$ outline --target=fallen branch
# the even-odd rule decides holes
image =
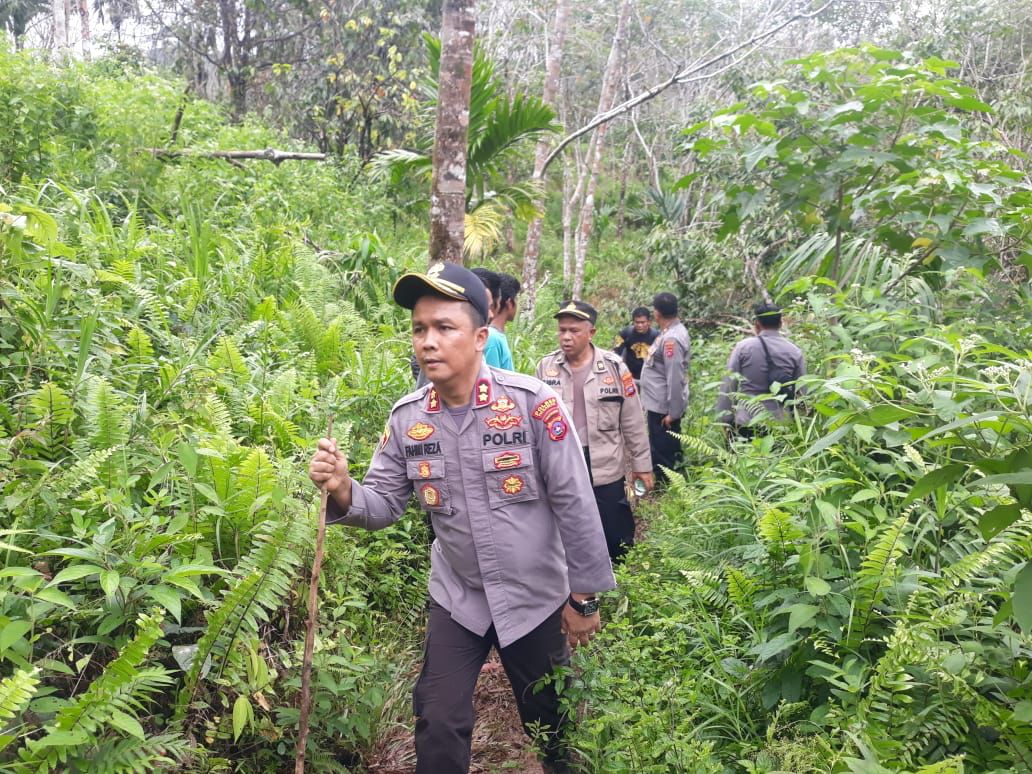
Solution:
[[[218,158],[233,161],[241,159],[255,159],[269,161],[277,165],[286,160],[311,161],[324,161],[328,160],[328,155],[323,153],[314,153],[283,151],[270,148],[258,150],[235,150],[205,151],[185,149],[179,150],[160,148],[148,148],[143,150],[158,158],[198,157],[203,158]]]
[[[815,18],[838,0],[829,0],[810,13],[798,13],[769,29],[707,60],[693,64],[677,72],[669,78],[605,112],[598,114],[585,125],[563,138],[546,159],[540,173],[540,177],[560,153],[573,141],[603,124],[643,103],[652,99],[675,84],[683,84],[713,77],[724,70],[698,75],[702,72],[750,47],[755,50],[759,44],[795,22]],[[732,64],[742,61],[743,57],[733,60]]]

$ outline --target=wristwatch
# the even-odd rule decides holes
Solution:
[[[598,612],[600,604],[598,599],[593,597],[582,601],[578,601],[570,594],[568,602],[575,612],[585,617],[590,617]]]

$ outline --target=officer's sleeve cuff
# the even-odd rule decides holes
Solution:
[[[327,523],[359,527],[367,527],[369,511],[368,498],[361,484],[352,480],[352,504],[348,511],[344,512],[332,497],[328,500],[327,515]]]

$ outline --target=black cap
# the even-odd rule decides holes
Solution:
[[[413,309],[417,301],[424,295],[431,293],[470,303],[487,320],[490,316],[487,290],[479,278],[471,271],[454,263],[445,262],[433,264],[425,273],[412,272],[402,275],[396,282],[393,288],[393,298],[401,306],[408,309]]]
[[[553,317],[558,318],[562,316],[570,316],[588,321],[593,325],[597,319],[597,312],[595,308],[586,302],[574,300],[570,300],[565,302],[557,313]]]
[[[780,317],[782,311],[780,307],[773,303],[769,302],[761,302],[753,305],[753,317],[760,320]]]

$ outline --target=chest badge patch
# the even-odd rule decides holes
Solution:
[[[615,379],[612,375],[608,375],[602,378],[602,383],[608,385],[612,385],[615,383]]]
[[[417,422],[407,430],[406,435],[410,438],[417,441],[422,441],[430,437],[435,432],[435,428],[432,426],[423,422]]]
[[[431,477],[432,471],[431,465],[428,461],[424,461],[419,463],[418,468],[418,474],[420,478],[426,479]]]
[[[545,370],[545,375],[549,377],[559,377],[559,370],[554,367],[550,367]]]
[[[490,409],[497,413],[501,413],[510,412],[516,408],[516,404],[507,396],[502,396],[495,401],[495,402],[491,404]]]
[[[501,487],[503,492],[510,495],[515,495],[521,492],[525,485],[524,479],[518,475],[512,475],[505,478],[502,482]]]
[[[499,414],[485,419],[485,424],[489,427],[500,431],[504,431],[520,425],[522,422],[522,417],[510,414]]]
[[[494,468],[500,470],[505,470],[517,467],[522,463],[522,456],[518,453],[509,451],[498,455],[493,460]]]
[[[438,489],[430,484],[425,484],[420,490],[424,503],[429,507],[435,507],[441,504],[441,495]]]

